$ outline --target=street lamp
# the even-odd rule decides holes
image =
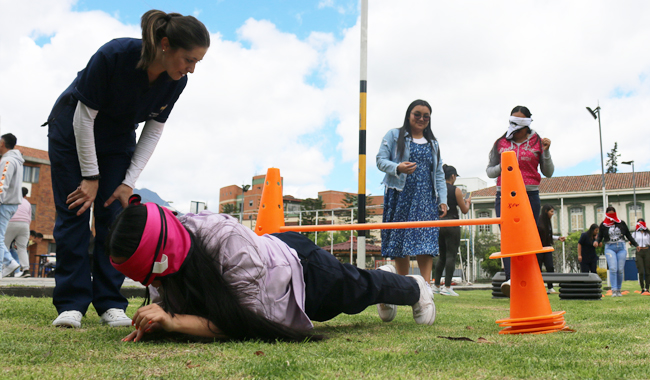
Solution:
[[[593,118],[598,120],[599,128],[600,145],[601,157],[602,184],[603,209],[603,214],[605,214],[607,207],[606,194],[605,177],[603,152],[602,143],[602,139],[601,122],[600,111],[601,109],[598,105],[593,111],[590,107],[586,107],[586,108]]]
[[[626,161],[620,162],[623,164],[632,166],[633,178],[633,189],[634,215],[634,221],[636,224],[637,216],[637,211],[636,196],[635,179],[634,160],[630,160],[632,161]]]
[[[243,224],[243,218],[244,206],[245,196],[245,192],[247,192],[250,187],[250,185],[242,185],[242,201],[240,209],[241,210],[240,215],[240,224]]]

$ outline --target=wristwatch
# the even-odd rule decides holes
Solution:
[[[90,180],[92,181],[101,179],[100,173],[96,175],[90,176],[82,176],[82,179],[85,180]]]

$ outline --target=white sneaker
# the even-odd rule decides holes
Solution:
[[[19,263],[14,260],[12,260],[11,263],[3,267],[2,272],[2,277],[6,277],[10,274],[14,272],[20,265]]]
[[[116,308],[112,308],[105,311],[102,315],[99,322],[103,324],[107,324],[112,327],[132,326],[132,319],[128,317],[122,309]]]
[[[431,290],[433,294],[440,294],[440,288],[434,284],[431,285]]]
[[[59,314],[59,316],[54,320],[52,324],[53,326],[68,327],[80,328],[81,326],[82,313],[78,311],[74,310],[68,310],[70,311],[65,311]]]
[[[396,317],[397,311],[397,307],[396,305],[380,303],[381,304],[377,304],[377,310],[380,317],[382,321],[386,322],[390,322]],[[396,273],[395,267],[391,265],[385,265],[378,268],[380,270],[386,271],[392,273]]]
[[[554,294],[558,292],[553,288],[551,288],[547,290],[547,294]]]
[[[432,297],[426,287],[427,283],[422,276],[416,275],[411,275],[407,276],[416,280],[419,286],[420,292],[420,297],[417,303],[412,306],[414,320],[419,324],[431,325],[435,322],[436,312],[435,305]]]
[[[510,290],[511,280],[510,280],[503,282],[501,285],[501,291],[506,297],[510,297]]]
[[[449,296],[459,296],[459,294],[458,294],[450,288],[446,287],[442,287],[440,290],[440,294],[442,295]]]

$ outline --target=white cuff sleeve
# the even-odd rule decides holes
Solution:
[[[98,110],[91,109],[79,101],[77,104],[73,118],[73,128],[76,142],[76,146],[81,170],[81,175],[85,177],[99,174],[99,169],[97,159],[94,137],[94,121],[98,113]]]
[[[129,167],[124,180],[122,183],[134,189],[136,182],[154,151],[164,129],[164,124],[151,119],[145,123],[142,132],[138,141]]]

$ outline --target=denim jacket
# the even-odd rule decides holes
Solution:
[[[379,170],[386,173],[382,183],[388,188],[393,188],[399,191],[403,190],[406,182],[407,174],[403,173],[397,174],[397,167],[399,163],[409,161],[411,136],[406,131],[404,151],[400,161],[397,157],[397,142],[399,135],[399,129],[395,128],[390,130],[384,137],[380,146],[379,151],[376,157],[376,163]],[[432,141],[433,166],[434,170],[430,173],[434,190],[437,197],[440,204],[447,204],[447,190],[444,173],[442,166],[442,160],[438,160],[438,141]]]

